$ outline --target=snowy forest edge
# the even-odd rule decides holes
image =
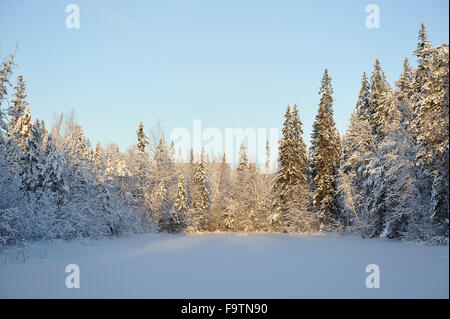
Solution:
[[[125,152],[121,152],[116,144],[93,146],[85,136],[82,127],[71,118],[62,116],[48,129],[43,121],[32,118],[27,100],[25,81],[21,74],[12,83],[15,53],[6,58],[0,66],[0,247],[38,240],[94,238],[159,231],[174,233],[182,232],[191,233],[223,231],[232,232],[275,232],[298,233],[333,232],[344,234],[359,234],[365,238],[393,238],[429,244],[448,245],[449,226],[448,183],[449,56],[448,45],[444,44],[432,47],[423,23],[419,29],[417,49],[413,53],[417,60],[417,66],[413,68],[404,60],[402,73],[392,89],[377,58],[371,75],[363,74],[357,102],[346,133],[340,137],[333,118],[333,94],[332,79],[325,68],[319,92],[320,101],[313,126],[310,148],[304,143],[300,108],[295,105],[286,108],[278,150],[267,148],[267,153],[278,151],[278,165],[275,173],[268,173],[269,159],[263,169],[248,160],[245,144],[241,145],[238,164],[234,169],[227,162],[225,157],[210,159],[207,153],[195,154],[192,150],[189,162],[176,161],[173,143],[168,145],[162,132],[156,127],[147,137],[142,121],[136,129],[137,143]]]

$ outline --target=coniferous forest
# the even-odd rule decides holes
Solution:
[[[403,62],[403,70],[392,88],[377,58],[372,71],[362,74],[361,85],[347,131],[341,137],[333,120],[333,93],[332,70],[324,69],[319,91],[320,101],[313,126],[310,147],[303,139],[302,106],[288,105],[284,117],[278,150],[267,148],[267,157],[272,152],[279,153],[276,172],[268,173],[269,159],[265,167],[259,167],[249,161],[245,145],[241,146],[238,165],[231,167],[226,160],[227,153],[221,158],[212,158],[204,152],[196,154],[192,151],[188,163],[176,160],[174,145],[166,139],[159,128],[144,127],[144,123],[136,123],[136,146],[122,152],[117,145],[92,144],[83,133],[83,128],[70,116],[61,115],[51,126],[32,116],[33,106],[27,103],[26,78],[16,73],[15,53],[3,58],[0,68],[0,247],[33,241],[57,239],[97,238],[147,232],[275,232],[298,233],[333,232],[344,234],[359,234],[364,238],[392,238],[437,245],[448,244],[449,227],[449,45],[431,46],[424,24],[419,28],[417,48],[414,52],[416,67],[411,67],[407,58]]]

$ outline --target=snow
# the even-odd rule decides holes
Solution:
[[[55,241],[48,243],[33,243],[25,249],[26,261],[20,257],[15,260],[20,249],[10,247],[0,253],[0,298],[449,298],[449,246],[423,246],[394,240],[374,239],[334,235],[236,234],[213,233],[202,235],[172,235],[163,233],[138,235],[83,243]],[[65,280],[68,275],[65,271],[67,264],[77,264],[80,269],[80,288],[66,289]],[[368,275],[365,271],[367,264],[377,264],[380,269],[380,288],[366,289],[365,280]]]

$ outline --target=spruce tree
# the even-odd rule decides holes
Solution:
[[[358,116],[363,117],[369,119],[370,115],[370,85],[367,78],[366,72],[363,72],[363,74],[361,82],[361,88],[358,95],[358,99],[356,105],[356,112]]]
[[[419,115],[421,107],[423,103],[423,91],[430,75],[432,59],[432,46],[429,40],[424,23],[422,22],[418,32],[418,41],[416,49],[413,54],[417,59],[417,65],[414,70],[413,75],[413,79],[411,91],[411,105],[413,112],[413,120],[411,123],[413,127],[413,133],[416,140],[421,133],[420,130]],[[420,144],[420,141],[416,142]]]
[[[146,154],[146,149],[145,151],[146,145],[149,145],[148,138],[144,132],[144,126],[142,122],[140,122],[139,125],[138,129],[136,132],[138,141],[136,146],[139,154]]]
[[[29,192],[34,192],[38,190],[41,186],[41,174],[44,164],[43,152],[42,135],[41,123],[37,120],[35,121],[31,131],[31,134],[27,140],[23,148],[23,152],[20,161],[21,170],[20,175],[22,179],[22,185],[23,189]]]
[[[6,61],[3,62],[0,66],[0,153],[2,147],[3,149],[5,143],[4,138],[7,133],[9,127],[7,124],[5,111],[4,113],[2,105],[6,99],[7,93],[7,88],[10,84],[9,79],[12,74],[12,70],[14,65],[14,58],[15,54],[11,54]]]
[[[237,201],[239,209],[239,215],[241,215],[245,212],[249,210],[251,205],[250,202],[250,198],[252,193],[248,193],[251,191],[248,178],[249,168],[249,163],[244,142],[242,142],[240,146],[238,164],[236,170],[234,190],[235,190],[234,197]],[[242,223],[243,216],[240,216],[241,222]]]
[[[296,222],[296,215],[306,207],[308,200],[304,195],[299,203],[295,198],[300,196],[299,190],[305,191],[307,188],[307,164],[306,145],[303,140],[302,136],[303,132],[302,123],[299,116],[296,104],[291,112],[289,104],[285,114],[285,119],[282,130],[282,137],[279,143],[279,151],[278,168],[272,186],[274,214],[271,219],[276,229],[280,227],[285,228],[292,228]],[[294,200],[297,205],[293,206]]]
[[[205,157],[203,149],[200,157],[200,161],[197,164],[194,178],[194,182],[196,186],[195,189],[195,193],[193,194],[193,198],[192,205],[193,209],[200,212],[204,212],[208,210],[209,206],[209,199],[208,180],[206,175],[205,164]]]
[[[11,76],[13,71],[14,63],[15,53],[13,53],[9,55],[9,56],[6,60],[2,62],[0,70],[0,110],[1,108],[3,103],[6,98],[7,94],[7,88],[10,84],[10,80],[9,80]]]
[[[230,171],[231,169],[229,165],[226,160],[226,154],[224,153],[220,164],[219,179],[218,185],[219,185],[218,189],[220,194],[224,195],[224,199],[228,198],[232,194],[230,193],[231,189],[231,175]],[[221,207],[222,211],[226,209],[226,205],[225,205]],[[222,203],[222,205],[224,204],[226,203]]]
[[[244,142],[242,141],[239,152],[239,159],[234,182],[234,194],[233,199],[236,206],[235,213],[235,229],[242,231],[254,227],[256,202],[256,168],[254,164],[249,162]]]
[[[383,125],[384,121],[384,111],[386,108],[383,109],[383,104],[391,97],[386,94],[390,94],[390,87],[387,81],[384,73],[381,67],[380,61],[376,58],[373,71],[370,80],[370,97],[369,120],[373,130],[376,135],[381,139],[381,131],[382,129],[380,125]]]
[[[417,113],[416,125],[417,141],[419,145],[419,150],[417,156],[418,162],[424,166],[426,170],[430,173],[432,181],[432,210],[431,215],[434,225],[436,236],[448,237],[449,231],[448,176],[449,129],[449,51],[447,45],[441,45],[436,48],[430,48],[432,60],[428,67],[430,71],[422,89],[419,102],[420,107]]]
[[[6,116],[3,111],[0,105],[0,149],[3,149],[4,147],[4,140],[5,132],[7,131]]]
[[[292,116],[289,104],[288,104],[284,117],[285,118],[282,130],[282,137],[279,141],[279,146],[278,169],[272,184],[274,216],[271,218],[271,222],[280,226],[281,220],[281,215],[283,210],[286,210],[286,206],[288,199],[288,195],[290,191],[290,180],[293,179],[291,175],[296,175],[291,173],[294,171],[290,168],[293,164],[290,158],[293,140],[291,129]],[[296,173],[297,177],[299,175],[297,171]]]
[[[314,182],[316,191],[313,200],[313,204],[317,211],[319,220],[319,225],[321,230],[329,230],[339,225],[340,221],[336,204],[336,190],[335,181],[340,158],[340,141],[333,117],[333,104],[331,79],[326,68],[325,70],[320,87],[319,94],[321,95],[318,112],[313,127],[311,146],[311,153],[314,170]]]
[[[134,158],[134,181],[133,186],[132,195],[137,202],[147,202],[147,205],[151,200],[151,186],[149,180],[149,175],[150,161],[146,147],[149,144],[148,139],[144,132],[144,126],[141,121],[136,132],[137,138],[137,142],[136,146],[137,152]]]
[[[373,151],[376,142],[369,122],[367,118],[359,116],[356,107],[350,119],[350,125],[343,138],[343,147],[337,183],[338,187],[338,196],[343,223],[350,229],[358,229],[363,232],[362,218],[365,212],[366,199],[363,186],[365,179],[364,173],[367,163],[367,159]]]
[[[102,148],[99,140],[96,144],[94,151],[93,149],[92,160],[94,164],[94,167],[96,171],[97,172],[101,170],[103,166],[102,159]]]
[[[189,152],[189,162],[187,165],[187,172],[186,181],[188,186],[187,189],[188,206],[192,208],[193,199],[193,195],[195,192],[196,186],[194,181],[195,177],[196,166],[194,152],[192,148],[191,148]]]
[[[266,155],[265,168],[265,174],[268,174],[270,170],[270,151],[269,140],[266,140],[266,146],[265,150]]]
[[[32,132],[33,122],[31,116],[30,109],[27,107],[24,112],[17,120],[14,127],[9,129],[8,135],[8,139],[10,142],[22,147],[25,146],[26,142],[31,134]]]
[[[417,65],[414,71],[414,81],[413,85],[414,103],[414,110],[416,114],[419,110],[420,106],[420,102],[422,91],[426,82],[427,82],[430,71],[431,62],[432,58],[432,47],[431,43],[428,39],[428,35],[424,23],[421,23],[418,33],[418,41],[416,50],[412,53],[417,57]]]
[[[383,93],[380,99],[380,103],[376,111],[373,116],[374,121],[378,139],[380,142],[388,134],[392,123],[396,123],[401,121],[402,113],[398,107],[397,98],[391,91],[387,91]]]
[[[224,228],[226,221],[230,222],[234,217],[230,211],[230,203],[232,195],[232,190],[231,169],[229,165],[226,161],[226,157],[225,152],[222,157],[221,163],[218,164],[218,175],[217,186],[214,192],[211,197],[211,211],[215,216],[215,228],[218,229]]]
[[[209,228],[211,219],[209,215],[210,199],[209,182],[206,173],[205,155],[203,149],[202,151],[199,162],[191,164],[196,169],[190,186],[191,190],[191,209],[186,216],[186,232],[196,232],[203,231]]]
[[[164,219],[169,211],[170,207],[169,206],[167,190],[166,186],[163,180],[158,180],[154,185],[152,190],[151,199],[151,208],[152,216],[155,222],[158,226],[160,230],[164,230]]]
[[[405,58],[403,64],[403,71],[400,76],[399,80],[395,82],[396,85],[398,89],[397,95],[399,100],[404,103],[408,103],[409,105],[412,96],[413,90],[413,73],[411,67],[410,67],[408,58]]]
[[[155,165],[153,170],[151,195],[150,202],[150,208],[155,221],[161,225],[159,226],[163,228],[165,227],[164,223],[167,221],[166,217],[171,207],[169,196],[169,187],[170,183],[169,174],[172,166],[164,137],[160,136],[158,143],[155,148],[154,153],[154,161]],[[150,188],[148,183],[147,188]]]
[[[49,192],[53,193],[55,201],[59,209],[64,203],[65,196],[69,191],[69,186],[67,183],[66,170],[64,158],[58,152],[52,138],[49,137],[45,150],[45,159],[40,178],[42,182],[42,186],[44,193]]]
[[[381,237],[396,238],[411,240],[422,240],[426,239],[427,226],[428,222],[426,217],[428,205],[427,203],[426,192],[421,191],[422,185],[426,179],[420,167],[416,165],[416,161],[417,147],[414,142],[409,125],[405,123],[394,122],[390,124],[389,132],[379,146],[383,159],[383,178],[378,185],[382,190],[375,188],[373,194],[385,193],[383,199],[386,209],[383,216],[382,223],[383,230],[380,234]]]
[[[17,79],[17,83],[15,87],[14,86],[15,91],[13,99],[11,104],[8,110],[8,114],[10,118],[10,122],[9,124],[10,128],[14,128],[16,124],[18,119],[24,114],[25,110],[28,106],[28,102],[26,100],[27,96],[25,92],[25,83],[22,75],[19,75]]]
[[[188,210],[186,192],[186,188],[185,183],[184,176],[182,172],[180,172],[178,178],[177,191],[175,201],[172,209],[169,210],[165,217],[164,222],[164,229],[171,233],[177,233],[183,228],[184,224],[185,215]]]
[[[174,205],[175,209],[179,212],[185,213],[188,209],[187,196],[186,189],[185,180],[184,176],[182,172],[179,173],[177,188],[177,193]]]

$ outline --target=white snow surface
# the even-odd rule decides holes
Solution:
[[[21,255],[17,260],[18,248],[9,248],[0,252],[0,298],[324,298],[449,298],[449,246],[425,246],[392,240],[370,239],[337,235],[235,234],[214,233],[202,235],[147,234],[96,241],[87,243],[54,241],[50,243],[34,243],[25,249],[26,262]],[[77,264],[80,269],[80,288],[68,289],[65,284],[68,275],[65,271],[67,264]],[[380,288],[366,289],[367,264],[377,264],[380,269]]]

